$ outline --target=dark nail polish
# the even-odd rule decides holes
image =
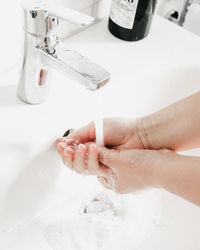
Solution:
[[[70,134],[71,130],[70,128],[69,130],[68,130],[64,133],[63,137],[66,137]]]

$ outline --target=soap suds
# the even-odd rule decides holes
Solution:
[[[66,215],[64,220],[61,216],[57,223],[53,223],[46,228],[45,235],[46,239],[53,250],[81,250],[85,249],[90,250],[108,250],[112,249],[119,250],[132,250],[140,245],[145,238],[149,235],[156,226],[155,221],[159,221],[161,209],[160,199],[157,190],[151,190],[135,195],[117,195],[112,192],[103,190],[92,197],[88,195],[85,199],[80,205],[79,209],[77,209],[77,200],[73,205],[73,200],[68,203],[60,205],[67,210],[68,205],[74,207],[74,209],[69,209],[74,212]]]

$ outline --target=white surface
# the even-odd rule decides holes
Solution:
[[[138,195],[125,195],[121,196],[105,191],[98,192],[91,187],[88,193],[88,199],[85,200],[82,195],[76,196],[74,198],[70,197],[70,206],[66,201],[45,214],[40,218],[49,218],[54,217],[54,222],[47,226],[45,230],[45,236],[49,244],[54,250],[67,249],[80,250],[84,249],[91,250],[108,250],[113,249],[118,250],[127,249],[135,249],[149,234],[156,226],[156,222],[159,218],[160,210],[160,203],[158,194],[154,191],[148,192]],[[77,212],[78,208],[76,204],[73,204],[78,201],[82,201],[83,205],[87,205],[87,213]],[[97,196],[100,197],[101,202],[88,202]],[[69,207],[75,208],[73,212],[69,210]],[[55,218],[54,212],[60,213]]]
[[[157,9],[157,13],[162,16],[164,17],[170,10],[171,9],[177,11],[179,14],[179,18],[183,7],[184,1],[182,0],[158,0]]]
[[[200,28],[199,30],[200,24],[200,4],[194,3],[193,4],[192,3],[188,9],[187,16],[186,14],[184,25],[183,23],[183,27],[192,32],[196,34],[200,35]]]
[[[98,19],[102,19],[108,16],[110,12],[110,10],[111,0],[95,0],[95,3],[93,13],[93,17],[97,18]]]
[[[4,71],[12,66],[17,64],[17,60],[19,53],[19,47],[21,35],[21,29],[20,20],[21,22],[20,13],[20,9],[19,4],[20,0],[10,1],[12,0],[6,1],[0,0],[1,7],[0,22],[1,31],[0,46],[0,74],[4,72]]]
[[[175,13],[173,12],[177,11],[179,16],[178,20],[180,18],[181,12],[180,4],[179,2],[175,0],[170,0],[172,1],[167,1],[163,4],[162,9],[162,11],[160,10],[159,14],[164,17],[168,19],[172,13]]]
[[[0,76],[0,111],[1,115],[0,146],[0,157],[1,161],[0,172],[0,249],[7,250],[30,250],[34,249],[50,250],[51,248],[45,236],[46,229],[49,224],[58,224],[57,218],[61,220],[65,213],[62,209],[63,201],[69,202],[71,197],[84,197],[96,180],[92,178],[86,179],[70,172],[63,167],[53,145],[56,138],[60,136],[68,129],[72,127],[76,128],[94,119],[99,111],[104,116],[142,116],[157,110],[200,89],[199,81],[200,77],[200,38],[160,18],[156,17],[150,34],[148,38],[139,42],[128,43],[117,39],[110,34],[107,29],[107,21],[101,22],[68,40],[67,45],[76,49],[81,53],[97,62],[111,72],[112,78],[108,84],[98,91],[90,92],[74,81],[68,79],[56,72],[54,73],[51,93],[47,102],[38,106],[30,106],[19,101],[16,96],[17,70],[10,71]],[[200,217],[199,208],[173,195],[163,192],[163,220],[151,236],[139,249],[144,250],[157,249],[196,250],[200,248]],[[199,155],[199,150],[194,150],[192,154]],[[80,199],[78,198],[75,203],[79,206]],[[69,205],[69,211],[73,208]]]

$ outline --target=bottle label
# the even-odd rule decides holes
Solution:
[[[134,22],[137,8],[139,0],[112,0],[111,10],[110,13],[110,17],[113,22],[122,27],[128,29],[132,29],[133,27]]]

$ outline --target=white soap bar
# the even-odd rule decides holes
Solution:
[[[99,146],[104,146],[104,133],[103,122],[103,118],[101,119],[95,119],[94,122],[95,126],[96,140],[96,144]]]

